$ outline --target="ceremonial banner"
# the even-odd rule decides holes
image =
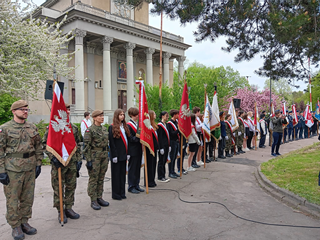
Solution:
[[[213,100],[211,108],[212,115],[210,123],[210,127],[211,131],[215,130],[216,128],[220,128],[220,124],[219,109],[217,95],[216,90],[214,93]]]
[[[320,122],[320,106],[319,99],[316,106],[315,118],[317,118]]]
[[[292,105],[292,109],[293,117],[292,115],[293,119],[293,126],[296,126],[298,123],[298,119],[295,105]]]
[[[271,117],[274,117],[275,116],[275,112],[273,103],[271,103]]]
[[[310,128],[311,127],[312,127],[314,123],[311,112],[310,111],[310,107],[311,106],[307,105],[305,110],[304,113],[305,122],[306,126]]]
[[[210,102],[209,102],[207,94],[206,95],[206,100],[204,112],[204,122],[203,120],[202,128],[205,139],[209,140],[210,138],[211,133],[210,126],[211,118],[212,114],[211,109]]]
[[[73,133],[72,128],[67,112],[64,100],[60,90],[59,85],[55,83],[54,86],[53,96],[49,127],[47,142],[46,150],[50,152],[65,166],[67,166],[73,155],[76,151],[77,148]]]
[[[283,103],[282,110],[282,114],[285,115],[287,122],[287,124],[283,124],[283,127],[286,127],[289,123],[289,121],[287,117],[286,110],[286,106],[284,101]]]
[[[260,134],[260,130],[259,117],[258,108],[256,103],[255,103],[254,118],[254,125]]]
[[[139,121],[140,137],[140,143],[149,149],[151,154],[154,156],[154,146],[153,142],[152,129],[150,119],[150,117],[148,113],[148,109],[147,98],[146,98],[144,82],[142,81],[136,81],[136,84],[139,84]]]
[[[232,131],[234,131],[239,128],[239,126],[235,110],[233,102],[233,99],[232,99],[229,107],[228,114],[230,114],[232,118],[231,119]]]
[[[189,107],[189,103],[188,92],[187,83],[185,83],[182,95],[181,103],[180,105],[179,118],[178,123],[179,121],[178,127],[182,135],[187,139],[188,139],[192,132],[191,123],[191,112]]]

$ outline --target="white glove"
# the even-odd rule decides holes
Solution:
[[[198,140],[197,145],[200,145],[202,143],[199,141]]]
[[[116,157],[112,159],[113,163],[117,163],[118,162],[117,157]]]
[[[129,161],[130,157],[130,155],[127,155],[127,161]]]
[[[244,134],[244,138],[246,138],[246,134]]]
[[[225,139],[228,140],[229,139],[228,136],[225,136]]]
[[[238,132],[238,136],[241,136],[242,133],[240,132]]]
[[[160,149],[160,154],[163,155],[164,155],[164,149]]]
[[[202,139],[200,145],[203,146],[203,142]]]
[[[171,152],[171,147],[169,147],[169,152]]]
[[[234,138],[235,137],[235,133],[233,133]]]
[[[222,139],[221,135],[218,140],[222,140]]]

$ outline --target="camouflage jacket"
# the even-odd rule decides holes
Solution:
[[[238,123],[239,127],[236,132],[239,132],[244,133],[244,127],[243,120],[242,122],[240,118],[239,120],[240,116],[237,120],[238,120]]]
[[[41,138],[35,125],[28,122],[21,124],[18,123],[13,120],[5,123],[0,127],[0,174],[8,170],[16,172],[30,171],[30,170],[34,169],[42,164],[43,154],[41,142]],[[12,154],[32,154],[32,156],[25,158],[10,156]]]
[[[107,128],[103,126],[97,126],[93,124],[85,131],[84,138],[84,155],[87,161],[92,161],[92,159],[97,158],[107,158],[108,156],[109,146],[108,148],[109,143],[108,136],[109,134]]]
[[[72,157],[70,161],[71,162],[82,161],[81,154],[81,150],[79,132],[78,127],[71,123],[72,127],[73,134],[76,142],[77,149],[73,156]],[[47,154],[50,160],[51,158],[52,160],[53,154],[47,151],[46,150],[46,146],[48,134],[49,128],[48,126],[42,140],[43,148],[44,149],[46,154]]]

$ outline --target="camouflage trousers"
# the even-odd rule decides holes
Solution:
[[[71,209],[74,204],[74,198],[77,178],[76,177],[77,170],[76,169],[76,164],[73,160],[65,167],[61,167],[61,180],[62,184],[63,200],[63,204],[65,209]],[[54,193],[53,203],[53,207],[57,208],[58,211],[60,211],[60,207],[59,186],[58,169],[53,165],[52,164],[51,175],[51,180],[52,186]]]
[[[227,136],[230,138],[227,140],[226,139],[226,144],[225,151],[229,151],[234,148],[234,144],[233,146],[231,137]]]
[[[91,201],[94,201],[98,199],[96,198],[102,198],[103,192],[105,173],[107,172],[108,166],[108,158],[93,158],[92,161],[93,168],[90,172],[88,169],[89,179],[88,186],[87,190],[88,194],[91,199]]]
[[[9,225],[13,228],[19,227],[22,223],[27,223],[29,218],[31,218],[32,212],[32,207],[34,199],[35,177],[35,170],[20,172],[15,172],[7,170],[8,175],[11,182],[6,186],[4,184],[4,191],[6,198],[6,205],[7,209],[6,218]]]
[[[236,144],[237,148],[242,148],[244,138],[244,134],[242,133],[241,135],[236,137]]]

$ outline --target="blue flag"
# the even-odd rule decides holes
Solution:
[[[320,122],[320,112],[319,99],[316,106],[316,111],[315,116]]]

